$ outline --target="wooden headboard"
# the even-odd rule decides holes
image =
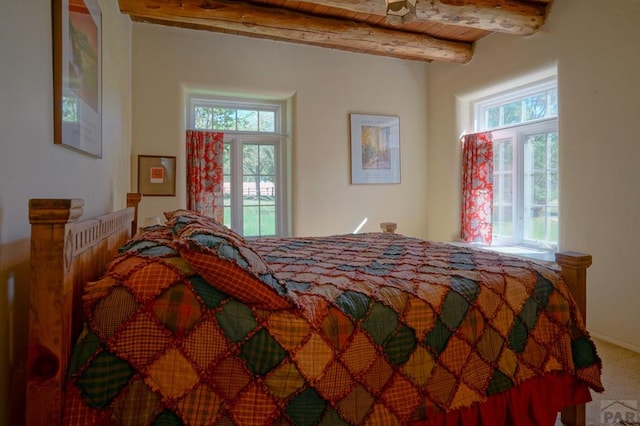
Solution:
[[[98,279],[104,272],[108,260],[114,256],[120,246],[130,238],[137,228],[137,207],[141,198],[140,194],[127,194],[127,208],[87,220],[78,221],[83,212],[84,201],[80,199],[30,199],[29,204],[29,220],[31,224],[31,279],[27,371],[27,425],[62,425],[63,385],[72,343],[77,338],[82,322],[81,296],[84,283]]]

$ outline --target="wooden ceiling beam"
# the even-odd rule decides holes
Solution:
[[[267,6],[259,6],[236,0],[118,0],[121,12],[130,15],[133,20],[140,22],[150,22],[175,26],[200,29],[328,47],[350,51],[421,61],[439,61],[459,63],[465,63],[471,60],[473,53],[473,45],[469,43],[442,40],[425,35],[383,28],[334,18],[314,17],[303,13]]]
[[[412,22],[426,21],[435,23],[468,27],[494,32],[498,32],[516,35],[532,35],[544,22],[546,17],[547,5],[551,0],[526,1],[508,0],[418,0],[416,4],[416,17]],[[284,0],[284,5],[301,2],[344,9],[354,12],[386,16],[385,0],[367,0],[363,1],[345,0]]]
[[[451,24],[516,35],[530,35],[536,32],[544,23],[547,11],[546,5],[527,1],[501,0],[476,0],[472,2],[461,0],[432,0],[418,3],[416,12],[418,19],[433,21],[445,24]]]

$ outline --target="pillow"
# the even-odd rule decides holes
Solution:
[[[211,217],[205,216],[194,211],[182,209],[177,209],[179,210],[167,211],[163,213],[166,219],[166,226],[172,229],[176,236],[183,227],[189,224],[198,223],[204,226],[209,226],[214,227],[224,226]]]
[[[119,248],[119,253],[123,254],[126,253],[148,256],[176,255],[176,252],[173,248],[173,233],[171,229],[163,225],[154,225],[140,228],[132,238]]]
[[[173,228],[176,236],[176,246],[181,256],[185,260],[208,282],[219,290],[238,299],[242,302],[263,309],[277,310],[293,307],[293,303],[288,299],[286,287],[280,283],[271,269],[258,253],[256,253],[243,237],[213,219],[188,211],[169,212],[168,225]]]

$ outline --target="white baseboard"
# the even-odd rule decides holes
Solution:
[[[588,330],[590,335],[596,338],[615,345],[619,346],[637,353],[640,353],[640,346],[635,345],[628,342],[622,341],[616,338],[610,336],[606,334],[601,333],[592,330]]]

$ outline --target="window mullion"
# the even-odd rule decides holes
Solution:
[[[514,177],[517,190],[515,191],[514,210],[514,239],[516,243],[523,241],[524,235],[524,214],[525,186],[525,162],[524,135],[517,131],[514,137],[514,151],[516,155],[515,170]]]
[[[552,172],[550,164],[551,155],[551,144],[549,138],[549,133],[547,133],[546,140],[546,180],[546,190],[545,213],[545,241],[551,241],[550,230],[550,209],[549,196],[552,192],[551,176]]]
[[[285,197],[284,198],[285,179],[286,175],[283,170],[284,164],[282,160],[283,145],[281,139],[275,146],[276,170],[275,169],[276,191],[275,195],[276,197],[276,234],[280,235],[284,234],[284,221],[286,217],[284,213],[285,209],[284,207]]]
[[[231,152],[232,152],[231,164],[232,188],[231,206],[232,218],[231,224],[233,229],[237,232],[242,234],[243,215],[242,200],[243,193],[242,158],[242,137],[236,136],[233,140]]]

